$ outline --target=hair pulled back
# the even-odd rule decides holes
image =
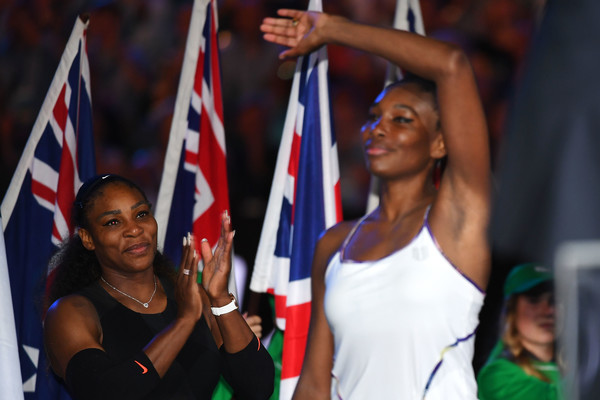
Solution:
[[[55,270],[53,279],[50,284],[44,303],[44,310],[50,307],[52,303],[61,297],[74,293],[97,281],[101,276],[101,268],[94,251],[89,250],[84,247],[79,234],[75,233],[61,244],[59,248],[51,258],[49,264],[49,270]],[[112,184],[122,184],[137,190],[147,202],[147,197],[142,189],[137,185],[124,177],[112,174],[95,176],[84,183],[79,190],[73,205],[72,214],[73,224],[78,228],[89,229],[89,213],[95,201],[103,192],[103,188]],[[161,278],[173,280],[175,275],[174,267],[171,261],[160,252],[156,250],[154,262],[154,273]]]

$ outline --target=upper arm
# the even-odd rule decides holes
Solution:
[[[442,133],[448,156],[447,168],[444,174],[443,183],[458,194],[463,194],[466,199],[473,199],[473,195],[487,198],[489,190],[490,168],[489,141],[485,117],[473,71],[466,55],[458,48],[451,46],[448,51],[446,64],[436,77],[438,100]],[[458,186],[460,190],[456,191],[454,186]]]
[[[490,211],[490,180],[491,176],[487,127],[475,79],[467,56],[458,48],[449,45],[446,64],[435,77],[438,98],[441,128],[448,159],[437,196],[430,214],[430,224],[437,240],[446,255],[460,270],[481,288],[485,288],[489,277],[490,259],[490,251],[487,234]]]
[[[312,273],[311,278],[312,292],[311,315],[309,333],[301,375],[293,399],[309,399],[330,398],[331,372],[333,362],[333,352],[334,348],[333,337],[326,318],[324,308],[325,282],[325,272],[331,257],[340,246],[351,224],[341,223],[327,231],[318,241],[313,259]]]
[[[102,332],[98,316],[94,307],[86,298],[76,295],[70,295],[58,300],[49,308],[44,321],[44,339],[45,347],[52,368],[59,377],[64,377],[67,365],[72,357],[80,351],[89,348],[97,348],[103,350],[101,343],[102,339]]]

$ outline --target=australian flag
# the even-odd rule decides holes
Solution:
[[[322,49],[298,59],[272,186],[252,277],[250,289],[256,292],[267,292],[274,295],[276,322],[278,328],[284,331],[280,399],[290,399],[299,377],[304,355],[310,317],[311,295],[311,269],[313,253],[320,234],[327,228],[340,221],[342,217],[337,148],[331,125],[327,72],[328,63],[326,49]],[[321,1],[310,1],[309,10],[322,10]]]
[[[58,244],[72,233],[71,208],[76,193],[82,182],[95,174],[95,161],[91,114],[90,77],[86,48],[86,32],[88,24],[78,18],[62,56],[61,60],[1,206],[1,210],[14,312],[23,387],[25,399],[68,399],[69,397],[48,369],[42,342],[42,316],[39,304],[45,288],[52,279],[52,271],[48,270],[48,260]]]
[[[178,91],[156,209],[159,232],[158,242],[166,255],[173,260],[181,259],[182,237],[191,231],[198,239],[206,238],[214,249],[220,236],[221,213],[229,208],[225,141],[219,57],[217,38],[218,24],[216,0],[196,0],[194,3]],[[236,282],[230,278],[230,283]]]

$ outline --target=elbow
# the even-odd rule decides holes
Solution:
[[[459,47],[454,45],[449,44],[447,50],[447,54],[445,58],[446,61],[443,67],[443,74],[447,77],[459,76],[466,72],[470,72],[471,68],[469,60],[467,56],[463,50]]]

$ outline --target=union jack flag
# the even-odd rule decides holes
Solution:
[[[298,59],[266,214],[258,248],[250,289],[256,292],[266,292],[274,295],[276,322],[278,328],[284,331],[280,395],[280,399],[291,399],[303,362],[310,317],[311,293],[311,267],[313,254],[318,238],[322,232],[342,219],[337,147],[331,127],[330,108],[327,78],[328,63],[326,49],[322,49]],[[310,1],[309,10],[322,11],[321,1]]]
[[[73,232],[71,220],[71,207],[81,182],[95,175],[95,161],[91,114],[90,76],[86,48],[86,34],[88,23],[78,18],[68,41],[56,72],[1,206],[1,211],[7,254],[7,259],[15,318],[24,393],[26,399],[69,399],[68,395],[48,371],[42,345],[42,322],[40,312],[36,305],[40,291],[52,280],[53,272],[47,269],[49,258],[59,243]]]
[[[181,256],[181,239],[187,232],[191,232],[198,238],[206,238],[214,249],[220,234],[220,214],[229,208],[225,141],[218,45],[217,41],[218,23],[216,0],[196,0],[193,7],[178,91],[156,209],[156,218],[159,226],[158,243],[172,260],[179,260]],[[235,284],[234,280],[230,278],[230,284]],[[229,290],[235,293],[235,288]]]

